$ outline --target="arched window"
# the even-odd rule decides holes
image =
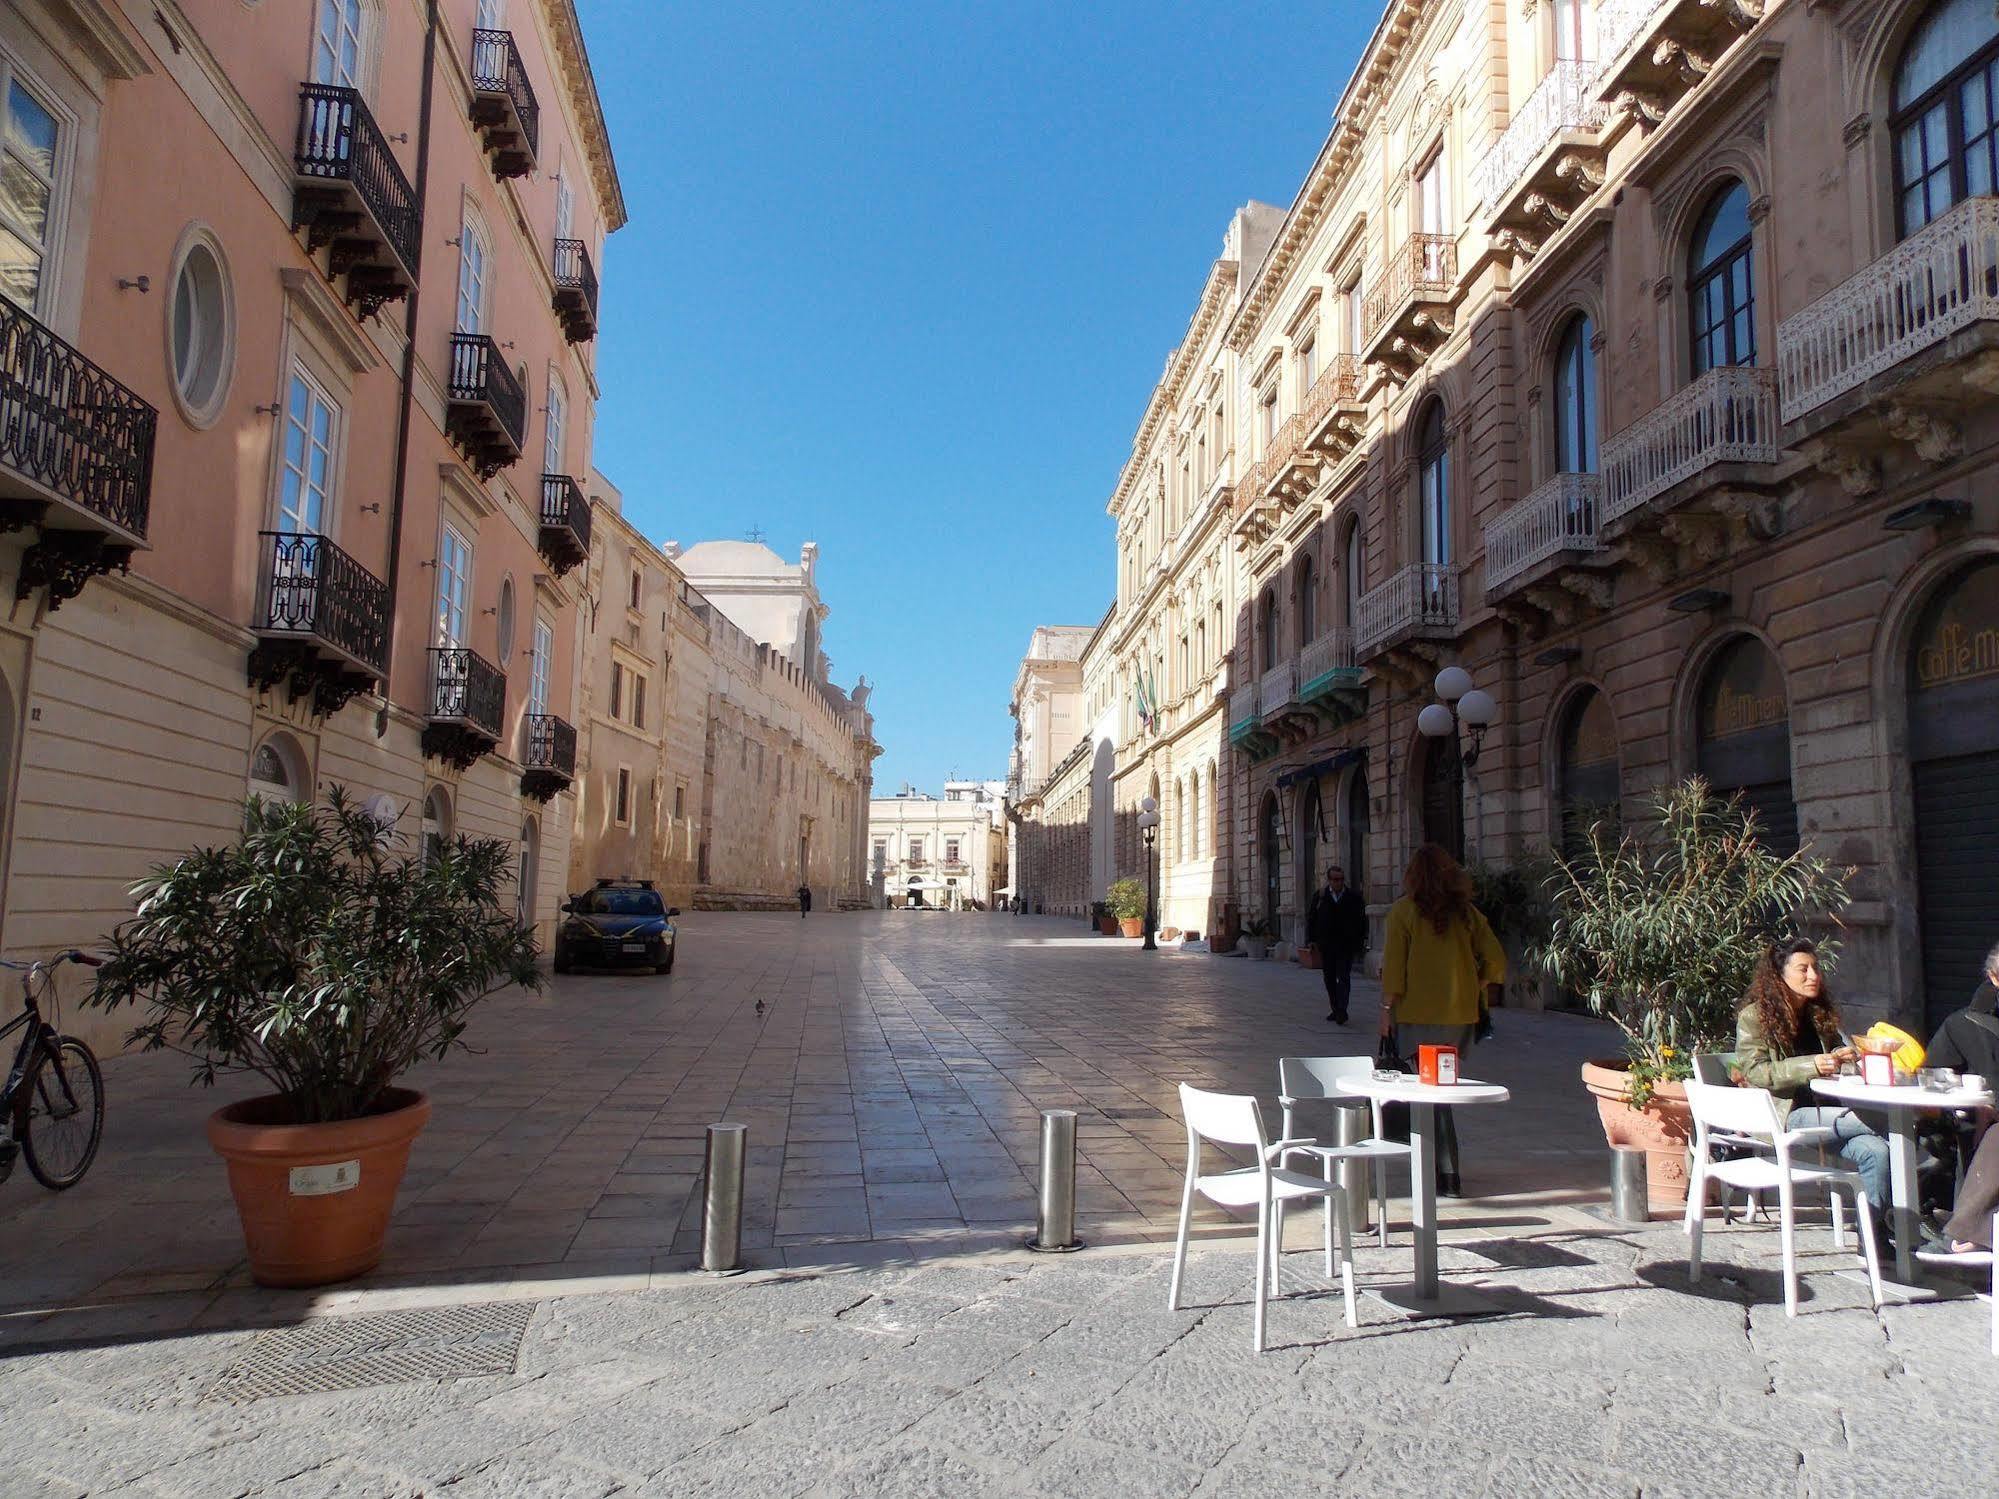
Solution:
[[[1211,858],[1220,845],[1219,803],[1217,793],[1217,769],[1211,762],[1206,771],[1206,799],[1207,835],[1206,842]]]
[[[1317,634],[1316,601],[1317,579],[1311,553],[1304,553],[1299,559],[1296,576],[1296,586],[1298,602],[1298,643],[1301,650],[1312,643]]]
[[[1751,259],[1752,241],[1747,188],[1738,180],[1715,192],[1697,223],[1690,252],[1688,293],[1691,322],[1691,372],[1696,378],[1714,368],[1755,363],[1754,296]]]
[[[1906,237],[1966,197],[1993,193],[1999,173],[1999,25],[1994,7],[1983,0],[1938,0],[1909,37],[1896,67],[1890,116],[1894,143],[1899,235]]]
[[[424,799],[422,817],[422,855],[426,863],[440,856],[452,839],[452,811],[448,792],[442,786],[431,788]]]
[[[1418,495],[1421,532],[1421,561],[1427,565],[1442,567],[1450,563],[1452,554],[1449,485],[1449,458],[1442,402],[1432,402],[1425,410],[1418,429]]]
[[[276,804],[293,804],[310,797],[310,780],[303,751],[292,737],[283,733],[273,733],[258,745],[252,755],[249,771],[249,796]]]
[[[1261,631],[1263,650],[1263,668],[1266,672],[1276,666],[1278,655],[1278,605],[1274,589],[1266,588],[1260,603]]]
[[[1755,812],[1764,842],[1778,853],[1789,854],[1799,849],[1798,819],[1792,789],[1788,700],[1782,669],[1773,652],[1759,639],[1744,634],[1728,643],[1714,657],[1705,674],[1696,703],[1696,767],[1721,797],[1740,791],[1745,807]]]
[[[1364,591],[1364,559],[1363,542],[1360,524],[1357,519],[1350,522],[1347,529],[1343,554],[1345,624],[1350,632],[1358,627],[1358,603]]]
[[[1600,821],[1617,817],[1621,794],[1618,744],[1615,721],[1606,695],[1594,688],[1586,688],[1572,698],[1564,712],[1557,744],[1557,837],[1563,854],[1574,857],[1585,849],[1590,828]]]
[[[1579,315],[1569,320],[1557,347],[1554,386],[1554,469],[1560,473],[1594,473],[1598,468],[1597,409],[1598,404],[1593,325],[1587,316]]]

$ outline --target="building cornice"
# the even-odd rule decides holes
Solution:
[[[546,0],[545,14],[555,52],[562,63],[570,99],[581,129],[583,150],[587,158],[607,235],[624,226],[628,218],[600,99],[584,41],[581,23],[573,0]]]
[[[1120,515],[1142,472],[1144,460],[1160,426],[1180,400],[1194,364],[1220,316],[1223,302],[1235,285],[1240,268],[1237,262],[1224,259],[1213,262],[1187,333],[1168,358],[1164,372],[1153,391],[1133,441],[1132,455],[1125,465],[1106,511],[1115,518]]]

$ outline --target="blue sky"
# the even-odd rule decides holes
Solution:
[[[596,462],[625,492],[628,513],[654,540],[740,537],[754,524],[788,559],[816,539],[834,678],[847,686],[862,672],[876,685],[878,791],[908,781],[935,791],[948,774],[1003,776],[1010,743],[1009,686],[1035,624],[1095,622],[1114,587],[1113,529],[1104,508],[1167,352],[1183,331],[1234,207],[1252,197],[1289,204],[1379,9],[1373,3],[1059,6],[1026,3],[789,6],[580,0],[631,220],[606,246]]]

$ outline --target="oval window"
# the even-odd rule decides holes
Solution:
[[[216,249],[204,239],[194,239],[186,248],[174,280],[169,313],[171,354],[175,391],[190,422],[205,426],[217,416],[230,376],[231,311],[226,277]]]

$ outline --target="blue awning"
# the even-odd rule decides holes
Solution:
[[[1304,781],[1315,780],[1364,759],[1366,754],[1365,748],[1357,747],[1342,750],[1332,756],[1305,766],[1286,771],[1278,777],[1275,784],[1279,787],[1286,787]]]

